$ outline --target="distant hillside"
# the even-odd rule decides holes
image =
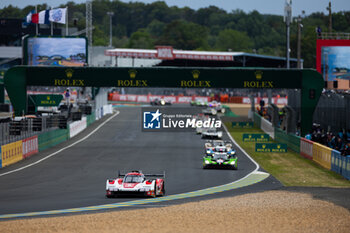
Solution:
[[[178,49],[200,50],[239,51],[278,56],[285,56],[285,25],[281,16],[273,15],[263,15],[256,11],[246,13],[240,10],[227,12],[214,6],[197,10],[188,8],[168,7],[166,3],[160,1],[149,4],[139,3],[102,0],[95,0],[93,4],[93,24],[95,28],[93,35],[93,45],[107,45],[109,40],[109,17],[105,12],[114,11],[113,24],[113,45],[117,47],[138,48],[152,48],[156,45],[171,45]],[[328,16],[321,13],[315,13],[303,18],[302,57],[304,61],[304,67],[315,67],[316,36],[315,29],[319,25],[325,33],[328,29]],[[77,4],[69,1],[65,6],[69,6],[69,24],[73,27],[74,18],[77,19],[77,27],[81,30],[85,28],[85,4]],[[333,13],[333,32],[350,32],[350,12]],[[0,10],[0,17],[15,18],[24,18],[35,6],[28,6],[22,9],[10,6]],[[293,23],[291,29],[291,56],[296,58],[296,42],[297,24]],[[38,5],[39,10],[47,9],[47,4]]]

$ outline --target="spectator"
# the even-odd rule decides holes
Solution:
[[[341,152],[344,148],[344,144],[342,138],[340,137],[336,137],[335,147],[334,149]]]
[[[348,142],[344,147],[343,152],[342,150],[342,155],[345,156],[350,155],[350,142]]]
[[[305,138],[309,140],[313,139],[312,138],[312,136],[310,132],[309,133],[305,135]]]

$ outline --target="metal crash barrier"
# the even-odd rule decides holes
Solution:
[[[314,142],[311,141],[304,138],[300,138],[300,154],[304,157],[311,160],[313,159],[313,146]]]
[[[350,155],[346,156],[341,155],[339,151],[334,150],[330,148],[306,139],[290,134],[288,134],[284,131],[278,128],[275,128],[275,141],[281,142],[287,144],[289,148],[297,152],[302,156],[306,158],[314,161],[319,164],[323,167],[327,169],[331,170],[341,175],[346,179],[350,180]],[[256,113],[255,112],[253,116],[254,122],[254,126],[259,128],[263,130],[267,133],[266,128],[262,127],[262,120],[266,120]]]
[[[331,168],[331,157],[332,149],[330,148],[317,143],[314,143],[313,146],[313,160],[322,166],[330,170]]]

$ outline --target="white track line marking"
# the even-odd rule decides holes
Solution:
[[[116,113],[115,113],[105,121],[102,123],[95,129],[83,138],[61,149],[41,159],[37,161],[20,168],[10,171],[0,174],[0,177],[3,176],[20,171],[32,166],[36,165],[45,160],[50,158],[55,155],[77,144],[87,139],[104,125],[119,114],[120,112],[121,111],[116,111]]]
[[[253,173],[257,172],[260,167],[258,163],[241,147],[238,144],[231,135],[228,130],[226,126],[224,125],[226,124],[222,124],[226,132],[230,139],[244,154],[256,165],[256,169],[247,175],[246,177]]]

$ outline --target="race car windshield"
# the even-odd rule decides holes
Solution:
[[[133,175],[129,175],[124,178],[124,183],[141,183],[143,181],[143,177],[141,176]]]
[[[213,142],[214,146],[223,146],[223,143],[221,142],[214,142],[214,144]]]

